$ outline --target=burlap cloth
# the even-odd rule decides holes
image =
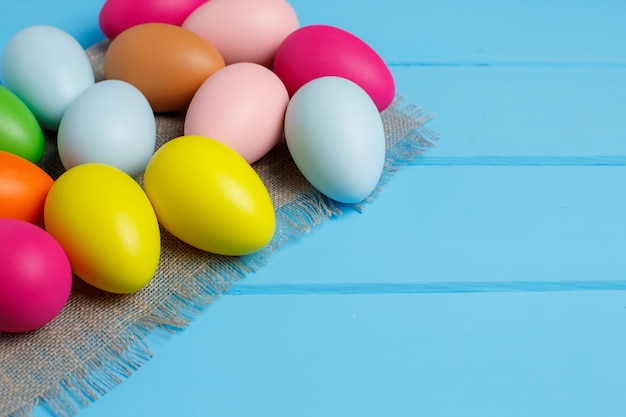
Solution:
[[[134,294],[122,296],[102,292],[74,278],[72,294],[66,307],[52,323],[36,331],[23,334],[0,333],[0,416],[28,416],[38,404],[45,402],[53,413],[59,416],[72,415],[120,383],[152,356],[145,338],[150,331],[161,330],[173,332],[184,328],[195,315],[229,289],[233,283],[267,263],[272,251],[307,232],[320,223],[349,209],[362,209],[362,205],[349,206],[338,204],[320,194],[301,175],[289,155],[286,145],[282,142],[254,166],[269,191],[277,213],[277,227],[274,239],[266,249],[252,255],[237,258],[214,255],[194,249],[162,230],[162,254],[156,276],[146,288]],[[409,162],[430,146],[435,136],[424,126],[430,119],[419,107],[397,99],[383,114],[387,143],[387,164],[375,196],[398,167]],[[183,114],[157,115],[158,145],[183,134]],[[55,178],[64,172],[55,148],[55,135],[47,131],[47,150],[40,165]],[[107,43],[102,42],[88,49],[97,80],[103,79],[102,64]]]

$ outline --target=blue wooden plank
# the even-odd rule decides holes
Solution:
[[[575,289],[590,285],[600,288],[604,285],[621,287],[626,277],[626,259],[623,255],[626,245],[626,201],[622,193],[626,167],[540,167],[412,166],[400,172],[376,201],[361,214],[349,213],[339,221],[327,223],[299,241],[282,248],[273,255],[270,268],[262,270],[238,283],[234,291],[248,292],[320,292],[319,285],[330,285],[330,292],[374,291],[399,285],[394,291],[484,291],[495,288],[536,292],[544,282],[546,291],[557,282]],[[357,284],[377,284],[358,289]]]
[[[626,3],[620,0],[580,1],[554,0],[549,1],[485,0],[478,2],[466,2],[447,0],[416,3],[410,0],[400,0],[375,2],[322,0],[312,3],[305,0],[292,0],[295,9],[301,12],[302,24],[327,23],[342,27],[358,35],[371,44],[388,62],[415,65],[471,65],[525,63],[532,62],[536,64],[552,63],[573,64],[603,63],[622,66],[626,64],[626,58],[622,52],[626,37],[626,28],[623,23],[626,12]]]
[[[626,68],[600,67],[577,68],[557,67],[513,66],[509,67],[394,67],[393,71],[398,87],[398,91],[436,116],[430,125],[441,137],[436,147],[424,154],[423,159],[434,158],[431,163],[444,164],[464,164],[480,162],[485,163],[497,163],[497,157],[511,157],[499,160],[507,164],[549,164],[568,165],[593,164],[596,156],[598,163],[624,164],[626,155],[626,126],[623,121],[626,110]]]
[[[605,0],[593,2],[546,1],[487,0],[476,4],[449,0],[416,3],[408,0],[395,0],[384,2],[341,1],[322,0],[313,3],[302,0],[289,1],[298,13],[302,24],[326,23],[342,27],[360,36],[374,47],[388,62],[415,65],[474,65],[506,63],[561,63],[574,64],[603,63],[622,66],[626,64],[626,59],[621,52],[626,36],[623,19],[626,14],[626,4],[618,0]],[[26,25],[43,23],[59,26],[76,36],[85,46],[103,37],[96,25],[98,13],[104,0],[77,1],[73,0],[58,0],[51,6],[44,0],[29,0],[25,2],[4,2],[3,7],[3,36],[0,40],[0,50],[4,48],[8,36]]]
[[[139,415],[156,416],[323,416],[439,416],[523,417],[584,416],[622,417],[626,411],[625,383],[626,349],[624,302],[625,292],[575,292],[542,294],[447,294],[367,296],[227,296],[214,305],[187,330],[169,341],[153,338],[158,354],[119,389],[85,409],[84,416]],[[36,416],[46,416],[41,408]]]
[[[458,157],[476,156],[582,157],[594,156],[611,157],[608,162],[622,164],[626,142],[621,139],[624,129],[620,121],[626,107],[626,68],[619,66],[545,66],[524,62],[519,65],[467,68],[461,58],[453,67],[401,65],[392,66],[399,92],[438,116],[431,125],[445,139],[425,157],[439,158],[432,163],[473,163]],[[302,24],[326,21],[380,39],[395,31],[396,40],[387,45],[397,45],[410,56],[421,56],[412,47],[422,42],[412,42],[411,30],[421,30],[419,25],[390,24],[394,19],[414,19],[413,14],[398,11],[408,6],[400,1],[361,8],[350,2],[324,7],[323,3],[314,7],[302,1],[294,1],[293,6],[303,17]],[[32,14],[16,16],[20,10],[15,2],[7,4],[7,19],[0,42],[2,47],[14,32],[27,25],[39,23],[58,25],[73,34],[85,47],[101,38],[96,22],[101,1],[83,2],[78,6],[71,0],[55,3],[64,13],[49,13],[41,0],[30,0]],[[611,51],[620,51],[625,38],[611,31],[618,30],[612,22],[620,14],[619,3],[612,13],[600,13],[611,2],[577,3],[569,7],[560,19],[571,19],[571,25],[580,24],[579,17],[584,14],[598,17],[586,23],[599,26],[593,30],[576,32],[586,37],[584,42],[575,38],[559,38],[563,46],[574,45],[579,48],[589,42],[599,49],[606,48]],[[457,26],[454,33],[464,32],[463,40],[472,38],[472,30],[486,30],[482,22],[498,20],[473,5],[466,11],[465,28]],[[558,9],[549,1],[522,7],[526,10],[516,18],[521,22],[530,21],[530,13],[541,15],[542,8],[551,8],[552,18]],[[425,14],[440,18],[444,10],[456,10],[449,3],[432,2],[422,5]],[[485,5],[494,15],[508,10],[509,2]],[[501,43],[514,53],[506,39],[507,30],[500,36],[488,38]],[[378,32],[370,20],[376,16],[388,30]],[[546,47],[544,43],[528,41],[528,48],[539,50]],[[379,52],[387,58],[394,53],[382,44]],[[547,36],[539,26],[533,29],[532,36]],[[430,18],[427,22],[441,26],[440,19]],[[520,63],[526,56],[518,50]],[[592,52],[581,49],[580,54],[586,55]],[[459,42],[447,41],[445,45],[455,45]],[[595,35],[607,37],[593,40]],[[570,163],[579,164],[579,158]],[[589,58],[586,63],[597,62]],[[360,26],[351,29],[350,24]],[[432,33],[432,28],[423,33]]]
[[[98,13],[105,0],[85,0],[81,1],[71,0],[55,0],[54,4],[44,0],[26,0],[24,1],[3,1],[0,7],[2,11],[0,17],[1,28],[0,33],[0,51],[3,51],[6,44],[11,37],[20,30],[31,25],[42,24],[56,26],[66,31],[76,38],[83,47],[87,47],[101,40],[103,36],[98,26]]]

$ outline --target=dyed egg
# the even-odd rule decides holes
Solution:
[[[275,52],[281,43],[288,35],[299,27],[298,18],[290,4],[284,0],[212,0],[194,10],[183,23],[182,27],[198,34],[217,48],[223,57],[227,65],[238,62],[252,62],[267,66],[271,66]]]
[[[72,283],[72,274],[68,258],[59,243],[49,234],[41,228],[30,223],[14,219],[0,218],[0,272],[0,332],[25,332],[37,329],[52,321],[63,309],[70,295]]]
[[[189,106],[185,119],[184,135],[198,135],[212,138],[228,145],[242,155],[247,162],[252,163],[264,156],[279,140],[282,136],[285,110],[289,101],[289,96],[283,83],[272,71],[263,66],[253,63],[238,63],[229,65],[215,73],[204,82],[195,95]]]
[[[104,68],[105,79],[116,79],[125,81],[135,86],[145,95],[155,112],[167,112],[181,110],[186,107],[201,84],[213,73],[224,66],[224,61],[216,49],[199,36],[178,26],[160,23],[147,23],[130,28],[119,35],[111,42],[105,55]]]
[[[393,77],[388,67],[379,55],[366,43],[352,34],[336,27],[324,25],[313,25],[303,27],[295,31],[287,37],[277,50],[274,62],[274,70],[285,84],[291,96],[302,86],[313,79],[325,76],[340,76],[351,80],[363,88],[370,96],[375,103],[379,111],[386,109],[392,102],[395,94],[395,85]]]
[[[94,83],[94,74],[88,57],[84,49],[71,35],[55,27],[39,25],[23,29],[11,38],[5,47],[0,68],[0,77],[4,85],[21,99],[33,113],[42,127],[51,130],[56,130],[64,112],[71,102],[83,91]]]
[[[60,123],[57,137],[58,151],[63,165],[67,170],[82,163],[97,162],[114,166],[134,177],[142,173],[154,151],[156,143],[156,122],[151,106],[139,90],[127,82],[116,80],[106,80],[97,83],[83,92],[67,109]]]
[[[381,117],[374,103],[364,90],[351,81],[340,77],[321,77],[306,84],[292,97],[286,113],[285,122],[285,137],[290,152],[298,168],[311,184],[321,192],[334,200],[345,203],[356,203],[368,197],[378,184],[384,167],[386,147],[385,134]]]
[[[90,163],[77,166],[62,174],[49,191],[44,210],[45,228],[63,247],[70,261],[73,272],[84,281],[104,291],[121,294],[134,292],[146,286],[155,274],[160,256],[160,231],[155,214],[146,195],[135,180],[119,169],[103,164]]]
[[[196,248],[218,254],[236,256],[255,252],[269,243],[273,236],[275,225],[275,216],[272,202],[266,188],[252,167],[237,153],[229,147],[217,141],[199,136],[182,136],[165,143],[155,154],[147,166],[144,178],[144,189],[153,205],[161,225],[177,238]]]
[[[18,219],[38,225],[43,225],[43,217],[44,205],[47,194],[54,181],[45,171],[33,163],[19,156],[0,150],[0,218],[7,218]]]
[[[145,23],[165,23],[180,26],[190,13],[208,0],[179,0],[175,1],[167,0],[135,0],[131,1],[123,0],[107,0],[101,8],[99,16],[99,25],[104,35],[109,39],[113,39],[122,32],[134,26]]]
[[[0,149],[20,156],[34,163],[38,163],[42,158],[45,147],[45,142],[42,130],[33,114],[27,106],[14,94],[9,90],[0,85]]]

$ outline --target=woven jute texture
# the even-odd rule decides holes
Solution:
[[[437,138],[425,125],[431,118],[417,106],[398,99],[382,114],[387,140],[387,161],[379,186],[369,199],[358,205],[341,205],[327,198],[314,189],[299,172],[292,160],[284,141],[253,166],[268,189],[276,210],[277,226],[274,238],[268,247],[254,254],[241,257],[218,256],[192,248],[162,229],[162,252],[158,271],[149,285],[136,293],[128,295],[109,294],[94,288],[75,277],[71,297],[61,314],[47,326],[32,332],[21,334],[0,333],[0,416],[29,416],[38,404],[45,402],[50,411],[59,416],[71,416],[119,384],[150,358],[151,352],[146,340],[148,333],[156,331],[175,332],[186,327],[195,315],[229,289],[233,283],[267,263],[273,251],[292,240],[300,237],[322,222],[349,210],[361,210],[372,201],[398,168],[412,161]],[[157,115],[158,146],[183,134],[183,114]],[[55,148],[55,133],[47,132],[46,152],[40,165],[55,179],[64,171]],[[88,49],[97,80],[103,79],[102,66],[107,44],[103,42]]]

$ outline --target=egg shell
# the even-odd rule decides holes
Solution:
[[[212,0],[194,10],[181,26],[201,36],[216,47],[222,55],[227,65],[239,62],[252,62],[267,66],[271,66],[276,49],[287,36],[299,27],[298,18],[294,10],[286,0]]]
[[[144,188],[152,203],[162,226],[177,238],[196,248],[217,254],[235,256],[248,254],[260,250],[271,241],[275,227],[275,215],[272,202],[265,186],[251,166],[237,153],[229,147],[215,140],[199,136],[183,136],[171,140],[162,146],[155,154],[148,165],[144,177]]]
[[[80,164],[92,162],[104,163],[120,169],[135,178],[142,173],[155,150],[156,140],[156,120],[150,105],[145,97],[137,88],[127,82],[116,80],[106,80],[97,83],[83,92],[67,109],[60,123],[57,138],[58,151],[63,166],[68,169]]]
[[[0,77],[4,85],[21,99],[33,113],[42,127],[49,130],[56,130],[64,112],[71,102],[83,91],[94,83],[94,74],[88,56],[80,44],[67,32],[51,26],[39,25],[26,28],[20,31],[9,40],[2,55],[2,61],[0,67]]]
[[[169,112],[185,109],[200,85],[214,72],[224,67],[224,61],[218,51],[209,43],[194,33],[177,26],[160,23],[148,23],[135,26],[118,35],[109,45],[104,59],[104,78],[126,81],[138,88],[147,98],[155,112]]]
[[[72,274],[68,258],[59,243],[49,234],[38,226],[20,220],[0,218],[0,291],[0,332],[25,332],[37,329],[52,321],[63,309],[70,295],[72,283]]]
[[[260,64],[250,63],[238,63],[229,65],[215,73],[204,82],[192,99],[186,114],[184,128],[184,135],[198,135],[212,138],[228,145],[242,155],[247,162],[252,163],[264,156],[282,138],[284,117],[289,98],[286,88],[278,77],[270,70]]]
[[[286,113],[285,122],[285,137],[290,153],[299,169],[311,184],[321,192],[334,200],[344,203],[356,203],[368,197],[377,186],[384,168],[386,147],[384,127],[379,113],[374,103],[364,90],[351,81],[340,77],[329,76],[316,79],[306,84],[292,97]]]
[[[135,0],[131,1],[125,0],[107,0],[102,7],[99,14],[99,25],[104,35],[111,40],[125,30],[137,25],[145,23],[165,23],[180,26],[190,13],[208,0]]]
[[[379,111],[383,111],[392,103],[395,93],[395,83],[391,72],[379,54],[362,40],[354,35],[342,29],[327,25],[310,25],[298,29],[288,36],[280,46],[276,52],[274,63],[274,70],[287,87],[291,96],[302,86],[313,79],[325,76],[338,76],[349,79],[363,88],[370,96],[375,103]]]
[[[43,169],[26,159],[14,154],[0,150],[0,218],[9,218],[21,220],[41,226],[43,222],[43,215],[45,199],[54,181]]]
[[[0,149],[20,156],[34,163],[38,163],[42,158],[45,147],[45,142],[42,129],[30,109],[14,94],[4,86],[0,86]]]
[[[61,244],[68,256],[73,271],[78,277],[95,287],[108,292],[122,294],[135,292],[146,286],[152,279],[157,269],[160,256],[160,231],[155,214],[146,195],[135,180],[119,169],[104,164],[90,163],[77,166],[63,173],[51,188],[45,203],[44,212],[45,229]]]

